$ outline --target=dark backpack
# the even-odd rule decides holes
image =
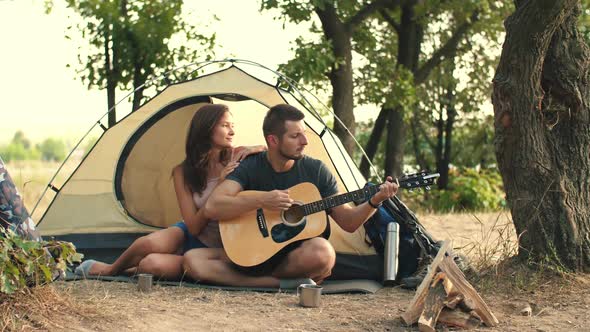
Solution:
[[[426,256],[434,257],[438,250],[438,245],[426,231],[414,215],[396,196],[383,202],[372,217],[364,223],[366,234],[365,240],[368,244],[373,246],[378,254],[383,257],[387,231],[387,225],[391,222],[396,222],[399,226],[398,230],[399,234],[398,271],[397,278],[398,280],[412,275],[417,270],[421,260]]]

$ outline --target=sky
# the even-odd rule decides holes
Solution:
[[[79,20],[72,11],[64,7],[61,0],[53,0],[56,4],[49,16],[44,12],[44,0],[0,0],[0,39],[3,45],[0,54],[0,140],[0,145],[7,144],[17,130],[22,130],[34,143],[50,136],[76,142],[107,110],[106,91],[89,90],[76,76],[78,46],[87,42],[79,40],[66,40],[65,35],[66,27]],[[215,58],[222,59],[230,57],[251,60],[273,69],[292,58],[291,42],[307,31],[309,25],[287,24],[283,31],[283,21],[275,19],[278,12],[259,12],[259,0],[227,0],[219,1],[185,0],[185,9],[192,12],[197,22],[212,22],[209,29],[216,32],[218,47]],[[220,19],[216,22],[210,19],[214,14]],[[118,93],[117,100],[124,94]]]

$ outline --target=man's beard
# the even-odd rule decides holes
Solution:
[[[295,156],[297,155],[291,155],[284,153],[283,149],[281,148],[279,148],[279,154],[284,158],[290,160],[299,160],[303,158],[303,153],[300,153],[302,154]]]

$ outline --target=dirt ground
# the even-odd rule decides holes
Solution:
[[[136,285],[126,283],[89,281],[57,282],[54,287],[81,309],[51,319],[46,328],[52,331],[171,331],[177,330],[250,331],[268,330],[279,331],[418,331],[417,326],[406,327],[399,318],[413,297],[414,292],[396,287],[383,289],[374,294],[322,295],[320,308],[311,309],[299,307],[296,295],[285,293],[273,294],[249,292],[233,292],[175,287],[155,287],[152,292],[145,294],[137,291]],[[502,276],[503,282],[476,281],[475,286],[501,323],[495,328],[480,327],[476,330],[488,331],[590,331],[590,327],[586,325],[590,302],[589,292],[590,276],[584,275],[569,276],[565,278],[541,278],[534,274],[522,274],[516,271],[505,270]],[[473,215],[420,216],[420,220],[437,239],[453,239],[454,246],[464,253],[485,259],[502,258],[515,236],[507,215],[496,213]],[[527,304],[532,308],[532,316],[522,316],[519,311]],[[437,330],[444,331],[449,329],[439,326]]]

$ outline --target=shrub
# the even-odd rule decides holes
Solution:
[[[437,190],[435,185],[432,191],[427,194],[423,194],[419,192],[409,193],[407,199],[418,204],[424,208],[438,212],[465,211],[487,211],[503,209],[506,205],[505,197],[502,180],[498,171],[494,169],[477,170],[472,168],[467,168],[460,170],[453,170],[449,175],[449,185],[447,190]]]
[[[51,282],[57,276],[64,274],[67,269],[67,264],[81,261],[82,255],[76,252],[74,245],[72,243],[60,241],[34,241],[25,239],[20,236],[11,230],[0,227],[0,292],[10,294],[22,288],[45,284]]]
[[[38,146],[38,150],[41,152],[41,156],[43,160],[48,161],[61,161],[65,158],[66,152],[66,147],[64,142],[60,140],[52,138],[47,138]]]

